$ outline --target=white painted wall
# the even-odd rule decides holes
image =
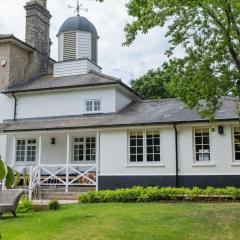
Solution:
[[[114,87],[98,87],[100,88],[90,89],[68,90],[56,92],[28,94],[20,95],[18,97],[17,118],[27,118],[46,117],[57,116],[76,115],[80,115],[85,113],[85,100],[90,99],[101,99],[102,105],[102,113],[108,113],[115,112],[115,92]]]
[[[118,112],[124,108],[125,107],[132,102],[132,100],[117,89],[116,90],[116,112]]]
[[[171,128],[168,127],[161,130],[161,166],[147,165],[141,166],[141,164],[128,164],[128,130],[101,131],[100,138],[100,175],[175,175],[175,156],[174,145],[175,147],[174,133]]]
[[[14,115],[14,101],[13,97],[4,95],[5,94],[0,94],[0,123],[4,120],[8,119],[12,119]]]
[[[128,164],[128,129],[102,130],[100,132],[100,164],[99,162],[100,175],[136,175],[175,175],[175,145],[174,130],[172,126],[160,126],[156,129],[161,129],[161,163],[156,165]],[[193,155],[193,140],[192,127],[179,127],[179,175],[240,175],[240,165],[232,165],[233,159],[231,129],[231,125],[225,125],[225,133],[223,136],[219,135],[217,131],[211,133],[211,155],[214,165],[208,166],[194,166]],[[42,164],[49,164],[60,163],[64,164],[66,160],[67,133],[52,133],[42,133]],[[7,150],[8,156],[7,160],[8,164],[12,164],[14,154],[13,145],[13,137],[11,134],[8,138],[8,146]],[[70,133],[71,137],[88,136],[96,136],[97,131],[88,131],[84,132],[71,131]],[[21,138],[28,137],[34,137],[38,139],[39,134],[32,134],[18,134],[15,136]],[[51,138],[56,137],[56,145],[51,145]]]
[[[180,175],[227,175],[236,174],[240,175],[240,163],[237,165],[233,164],[233,160],[232,127],[231,125],[224,125],[224,135],[219,135],[217,129],[213,132],[210,133],[210,138],[211,158],[212,160],[210,165],[206,164],[204,166],[200,164],[194,164],[194,148],[192,126],[184,127],[179,127],[179,161]]]
[[[8,119],[13,119],[14,113],[14,100],[11,96],[7,96],[3,94],[0,94],[0,123],[4,122],[2,121]],[[3,160],[7,159],[6,158],[6,136],[0,135],[0,155]]]

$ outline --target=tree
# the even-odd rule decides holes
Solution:
[[[219,107],[219,97],[231,94],[240,97],[240,0],[174,0],[130,0],[127,6],[128,14],[134,18],[133,22],[125,26],[126,38],[124,45],[129,46],[135,39],[139,31],[145,34],[151,29],[157,26],[162,27],[168,26],[166,35],[169,39],[170,47],[166,53],[169,58],[168,65],[172,72],[172,78],[168,88],[172,94],[179,98],[190,108],[196,108],[203,117],[212,118]],[[185,49],[185,56],[180,59],[174,58],[174,52],[179,45]]]
[[[156,70],[150,70],[144,75],[137,79],[131,81],[130,83],[132,88],[142,96],[146,99],[161,99],[174,97],[169,93],[168,86],[168,85],[171,79],[169,74],[168,69],[163,67],[164,68],[159,68]]]

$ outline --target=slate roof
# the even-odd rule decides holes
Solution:
[[[12,34],[0,34],[0,41],[7,41],[11,40],[15,42],[15,43],[21,47],[22,47],[28,51],[33,52],[31,51],[35,51],[35,48],[34,48],[28,44],[19,39]]]
[[[151,101],[142,101],[133,103],[128,106],[119,113],[88,115],[73,116],[59,117],[45,118],[31,119],[25,119],[14,121],[6,121],[0,125],[0,129],[5,132],[20,131],[43,130],[71,129],[84,128],[96,128],[119,127],[127,126],[168,124],[181,123],[189,123],[207,121],[200,118],[196,111],[187,109],[184,107],[183,103],[175,99],[167,99],[169,100]],[[232,98],[221,98],[222,106],[216,114],[216,120],[223,121],[238,120],[239,118],[236,112],[236,105],[238,102]]]
[[[10,93],[23,92],[34,91],[66,88],[79,87],[96,85],[119,84],[123,84],[120,79],[118,79],[99,73],[92,71],[91,71],[87,74],[62,77],[55,77],[54,78],[52,74],[48,75],[45,75],[41,77],[31,80],[27,82],[23,82],[19,81],[19,83],[15,85],[13,85],[2,91],[4,94]]]

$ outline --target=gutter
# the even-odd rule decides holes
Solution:
[[[116,128],[125,127],[123,128],[130,127],[139,127],[139,126],[143,127],[148,126],[171,125],[175,126],[181,124],[185,124],[204,123],[209,123],[208,119],[207,121],[203,120],[201,121],[198,120],[194,121],[181,121],[173,123],[174,122],[165,122],[145,123],[125,124],[117,124],[88,126],[79,126],[65,127],[63,126],[59,127],[39,128],[19,129],[15,129],[11,130],[7,129],[1,131],[4,133],[19,132],[23,132],[42,131],[54,131],[65,130],[88,129],[97,129],[101,128],[105,129],[112,128]],[[234,119],[216,120],[220,123],[228,122],[237,121],[239,122],[239,118]],[[30,119],[31,120],[52,120],[50,119],[44,118],[41,118],[37,119]],[[2,122],[4,123],[11,124],[11,122],[7,121]],[[24,119],[18,119],[19,122]],[[29,120],[29,119],[25,119],[25,120]]]
[[[17,109],[17,99],[14,93],[11,94],[14,99],[14,112],[13,121],[17,120],[16,119]]]
[[[178,183],[179,169],[179,161],[178,146],[178,136],[177,125],[175,122],[174,126],[175,136],[175,148],[176,164],[176,187],[180,186],[179,185]]]

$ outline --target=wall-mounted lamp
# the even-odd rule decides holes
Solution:
[[[7,61],[3,60],[0,61],[2,67],[5,67],[7,63]]]
[[[54,145],[56,144],[56,138],[54,137],[52,138],[51,139],[51,144]]]
[[[218,126],[218,133],[221,135],[225,134],[224,133],[224,127],[222,126]]]

